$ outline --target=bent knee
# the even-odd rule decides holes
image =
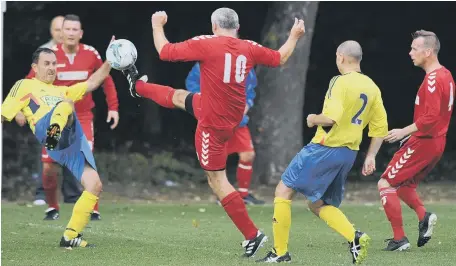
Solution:
[[[239,153],[239,157],[240,161],[247,162],[253,162],[255,158],[255,154],[256,155],[254,151],[250,151],[248,152],[243,152]]]
[[[190,94],[188,91],[181,89],[177,89],[179,90],[175,90],[172,100],[173,104],[178,108],[186,110],[185,109],[185,103],[186,97]]]
[[[95,180],[86,185],[85,190],[97,196],[99,196],[102,191],[102,183],[100,179],[99,178]]]
[[[277,197],[288,200],[291,200],[294,194],[295,193],[293,189],[286,186],[283,182],[284,181],[280,181],[278,185],[276,187],[275,193],[275,197]]]
[[[319,216],[319,214],[321,207],[322,207],[326,204],[321,200],[316,200],[318,201],[314,202],[309,201],[308,204],[309,209],[317,216]]]
[[[83,175],[81,178],[81,182],[84,187],[85,190],[93,194],[98,196],[101,193],[102,189],[102,183],[97,171],[90,167],[86,167],[84,171]]]
[[[388,182],[388,181],[382,178],[378,181],[377,186],[378,186],[378,190],[379,189],[391,187],[391,186]]]
[[[95,182],[94,187],[94,188],[98,195],[99,194],[100,194],[102,190],[103,185],[102,184],[101,180],[99,179]]]

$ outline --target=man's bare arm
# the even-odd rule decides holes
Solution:
[[[104,81],[108,76],[110,72],[111,68],[111,66],[106,60],[103,65],[94,73],[92,74],[86,82],[87,82],[87,89],[86,93],[91,92],[98,88]]]
[[[308,114],[307,121],[308,127],[319,126],[324,126],[322,127],[329,126],[333,126],[335,123],[335,121],[326,116],[322,114],[317,115],[315,114],[310,114],[309,116]]]
[[[161,51],[165,45],[169,43],[169,42],[166,37],[164,32],[164,28],[162,27],[155,27],[153,28],[153,32],[154,44],[156,49],[159,55],[161,52]]]
[[[155,12],[152,16],[151,20],[153,33],[154,43],[156,49],[158,53],[159,54],[160,54],[164,46],[169,43],[169,42],[166,37],[164,31],[164,25],[166,24],[167,20],[167,16],[166,12],[162,11],[158,11],[160,12]]]
[[[304,20],[299,20],[295,17],[295,22],[290,32],[290,34],[287,40],[278,51],[281,55],[280,60],[280,64],[282,65],[286,63],[289,58],[292,54],[296,46],[297,42],[300,38],[305,32]]]
[[[371,139],[371,142],[366,156],[370,156],[374,157],[376,156],[378,152],[381,147],[384,140],[384,138],[381,138],[375,137]]]

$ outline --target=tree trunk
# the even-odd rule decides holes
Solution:
[[[297,45],[294,53],[285,65],[277,69],[269,68],[261,66],[257,68],[258,82],[256,105],[252,111],[252,121],[251,126],[257,155],[255,165],[255,180],[260,179],[261,183],[276,183],[280,180],[280,176],[294,156],[303,147],[303,136],[302,132],[304,119],[303,115],[304,97],[306,81],[306,75],[309,63],[311,42],[318,8],[318,2],[275,2],[268,15],[267,24],[264,29],[262,45],[277,50],[287,39],[295,17],[304,19],[306,31],[304,35]]]

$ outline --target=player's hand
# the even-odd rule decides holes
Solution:
[[[165,11],[158,11],[153,14],[151,19],[152,27],[163,27],[167,22],[167,15]]]
[[[27,123],[26,119],[24,115],[22,112],[20,112],[15,116],[15,120],[18,125],[22,127],[23,126]]]
[[[108,123],[110,123],[113,119],[113,123],[110,128],[113,130],[114,129],[117,127],[119,120],[119,113],[116,111],[108,111],[107,122]]]
[[[290,32],[290,37],[291,37],[297,40],[304,35],[305,31],[305,27],[304,22],[303,20],[295,18],[295,21],[293,26]]]
[[[390,131],[389,131],[387,136],[386,136],[384,140],[387,142],[392,143],[396,142],[402,139],[406,136],[406,133],[402,130],[404,129],[394,129]]]
[[[365,160],[362,171],[362,174],[365,176],[371,175],[376,169],[375,164],[375,157],[373,156],[368,155]]]
[[[314,117],[317,115],[313,114],[309,114],[307,117],[307,126],[310,128],[314,127],[315,125],[314,121],[313,123]]]
[[[110,42],[111,43],[116,40],[115,36],[113,35]]]

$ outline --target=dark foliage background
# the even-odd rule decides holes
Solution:
[[[231,7],[238,12],[241,24],[240,37],[263,43],[271,43],[267,38],[274,26],[288,28],[291,24],[291,13],[313,17],[308,12],[317,12],[315,22],[308,33],[311,37],[310,56],[294,60],[292,73],[307,73],[302,89],[291,92],[301,101],[302,110],[290,112],[286,116],[304,120],[308,113],[317,113],[321,110],[323,98],[331,77],[338,74],[335,65],[335,50],[341,42],[350,39],[358,40],[363,47],[364,55],[362,70],[376,82],[382,90],[384,102],[388,113],[390,128],[401,127],[411,124],[416,92],[424,76],[424,71],[414,67],[408,55],[411,40],[410,33],[418,29],[434,30],[440,38],[442,46],[440,57],[441,63],[455,74],[456,40],[450,19],[456,11],[456,3],[449,2],[323,2],[313,9],[304,3],[300,6],[290,9],[291,4],[280,4],[271,2],[36,2],[7,2],[7,11],[4,15],[3,92],[4,98],[16,80],[23,78],[29,72],[32,51],[49,39],[49,23],[54,16],[72,13],[81,16],[84,32],[83,42],[94,46],[103,55],[112,34],[132,41],[136,45],[139,55],[137,66],[149,76],[150,81],[184,89],[184,81],[193,63],[166,63],[160,61],[154,48],[150,24],[151,13],[160,10],[167,11],[169,18],[166,28],[167,37],[171,41],[180,41],[197,35],[210,33],[210,16],[213,10],[221,6]],[[194,155],[193,136],[196,123],[188,114],[174,110],[167,110],[145,100],[137,101],[129,97],[126,81],[118,71],[111,71],[118,90],[120,105],[120,125],[112,132],[106,122],[106,105],[102,89],[93,93],[96,102],[95,145],[97,161],[104,183],[128,185],[141,184],[141,188],[156,187],[172,180],[191,187],[205,182]],[[30,194],[39,170],[39,148],[29,128],[21,128],[13,123],[3,125],[3,168],[2,189],[4,197],[11,199]],[[452,180],[455,169],[455,121],[453,118],[450,130],[445,156],[427,180]],[[378,174],[368,178],[360,177],[359,170],[364,155],[361,151],[350,177],[351,181],[375,181],[397,148],[397,145],[384,145],[378,159]],[[256,175],[253,181],[264,183],[276,183],[278,176],[262,176],[265,166],[271,161],[289,162],[291,154],[278,152],[259,159],[255,166]],[[270,131],[261,131],[261,118],[264,112],[277,112],[282,110],[253,107],[250,127],[259,151],[266,143],[261,143],[262,134],[272,134],[276,131],[281,132],[280,127]],[[258,105],[267,100],[271,90],[282,90],[281,84],[270,84],[265,75],[275,75],[258,68],[260,84],[257,89]],[[297,143],[306,144],[315,132],[304,127],[306,123],[298,123],[295,127]],[[233,177],[236,155],[229,159],[229,174]],[[287,165],[281,162],[279,170]],[[365,140],[362,150],[369,144]]]

